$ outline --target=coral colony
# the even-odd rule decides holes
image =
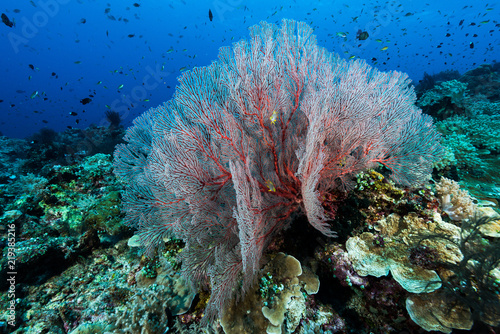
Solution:
[[[211,285],[211,297],[206,310],[207,322],[222,316],[231,299],[243,297],[255,280],[260,269],[263,252],[281,230],[289,225],[292,217],[298,213],[306,214],[310,225],[331,238],[335,234],[327,222],[321,199],[328,192],[353,189],[352,176],[379,164],[386,166],[397,183],[409,186],[420,185],[430,174],[432,165],[441,155],[440,137],[430,118],[414,106],[415,95],[405,74],[396,72],[382,73],[361,61],[347,62],[317,46],[312,29],[303,23],[283,19],[281,26],[265,23],[252,27],[250,41],[241,41],[232,48],[221,49],[218,61],[205,68],[197,68],[182,75],[175,98],[139,117],[125,135],[126,144],[119,145],[115,154],[115,173],[128,183],[124,199],[127,224],[137,228],[142,245],[152,254],[166,236],[177,236],[187,244],[180,255],[183,275],[197,287]]]
[[[345,60],[321,47],[308,24],[284,19],[279,25],[263,22],[250,28],[250,38],[220,49],[219,58],[210,65],[183,72],[172,99],[141,114],[126,131],[124,115],[110,107],[102,116],[106,125],[58,132],[44,128],[25,140],[0,137],[0,219],[4,234],[1,239],[0,296],[6,306],[0,317],[0,333],[142,333],[146,334],[187,333],[296,333],[401,333],[416,334],[422,331],[488,333],[498,332],[500,323],[500,217],[498,213],[500,134],[500,66],[484,64],[461,75],[455,70],[428,75],[414,89],[406,73],[381,71],[360,60]],[[356,43],[369,42],[375,33],[358,29]],[[16,27],[12,12],[1,16],[6,30]],[[209,10],[206,22],[216,24],[220,12]],[[80,103],[91,106],[94,98],[93,92]],[[349,38],[346,32],[338,32],[335,38]],[[119,22],[110,12],[109,6],[104,13]],[[37,91],[32,99],[47,96]],[[132,7],[142,9],[144,4],[137,2]],[[30,71],[40,70],[31,64]]]

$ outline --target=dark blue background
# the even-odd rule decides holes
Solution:
[[[489,63],[498,58],[499,32],[499,3],[492,1],[430,1],[426,4],[419,1],[281,1],[259,0],[255,1],[231,0],[195,1],[53,0],[37,1],[2,0],[0,8],[16,25],[12,28],[0,23],[0,100],[0,132],[11,137],[25,137],[45,127],[61,131],[69,126],[83,128],[92,124],[107,125],[104,115],[108,105],[121,113],[127,127],[138,114],[171,98],[181,69],[207,65],[217,58],[218,48],[248,37],[248,27],[262,20],[277,23],[283,18],[305,21],[314,29],[318,39],[318,44],[347,58],[354,56],[365,59],[380,69],[405,71],[416,82],[422,78],[424,71],[432,74],[449,69],[463,72],[483,63]],[[357,29],[367,30],[370,36],[366,41],[356,40]],[[94,95],[90,104],[82,105],[79,100]],[[36,91],[46,94],[30,99],[31,94]],[[214,13],[213,21],[209,22],[208,9]],[[346,38],[338,36],[339,32],[348,34]],[[30,69],[29,64],[34,64],[35,70]],[[134,2],[140,3],[140,7],[133,6]]]

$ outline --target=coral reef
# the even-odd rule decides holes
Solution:
[[[500,75],[495,66],[484,64],[467,72],[457,80],[444,82],[425,92],[417,102],[424,112],[430,113],[435,118],[441,120],[436,124],[438,129],[443,135],[442,143],[445,148],[445,153],[441,161],[433,165],[436,169],[434,174],[436,178],[442,176],[459,181],[472,194],[481,201],[492,203],[491,205],[499,205],[500,189],[496,185],[500,183],[498,157],[500,153],[499,131],[500,103],[499,99]]]
[[[458,183],[442,176],[441,181],[435,184],[436,192],[439,197],[442,208],[441,208],[452,220],[459,221],[465,220],[473,217],[476,212],[477,208],[468,192],[465,190],[461,189]]]
[[[467,97],[467,84],[461,82],[456,80],[443,82],[432,89],[424,93],[417,102],[417,104],[424,112],[433,116],[440,120],[451,116],[464,114],[465,110],[465,100]]]
[[[304,213],[309,224],[329,238],[335,236],[321,201],[352,189],[355,175],[378,164],[384,165],[396,183],[408,186],[418,186],[428,180],[432,166],[441,156],[440,136],[435,130],[430,116],[422,114],[414,105],[415,94],[405,74],[395,72],[381,72],[362,61],[347,62],[318,46],[312,29],[304,23],[284,19],[280,26],[263,22],[250,28],[251,38],[237,43],[231,48],[221,49],[219,60],[208,66],[183,73],[174,98],[137,118],[125,136],[126,144],[119,145],[115,154],[115,173],[126,185],[124,203],[127,223],[138,230],[142,245],[150,256],[162,248],[164,236],[174,236],[183,240],[186,246],[180,255],[183,274],[201,289],[210,287],[212,295],[207,308],[205,321],[209,322],[222,315],[233,298],[242,298],[262,265],[261,260],[267,248],[282,230],[292,222],[293,215]],[[334,209],[327,212],[333,220]]]
[[[484,96],[491,102],[500,101],[500,72],[493,67],[492,65],[488,64],[483,64],[468,71],[462,75],[459,80],[467,84],[469,89],[471,93],[475,95],[480,94]]]
[[[244,299],[232,305],[221,320],[221,324],[226,334],[235,333],[266,333],[270,334],[293,333],[305,315],[306,309],[306,295],[317,294],[320,284],[318,278],[309,269],[303,268],[298,260],[292,256],[281,253],[278,253],[262,270],[263,275],[258,283],[256,282]]]
[[[445,81],[449,81],[459,79],[461,75],[458,71],[454,70],[446,70],[430,75],[428,73],[424,72],[422,80],[417,84],[416,89],[419,95],[419,96],[423,93],[433,88],[437,84],[439,84]]]
[[[207,316],[207,305],[218,298],[210,281],[196,291],[182,276],[183,259],[189,246],[183,240],[171,237],[158,238],[163,250],[150,258],[140,252],[141,242],[124,223],[121,196],[123,186],[114,176],[111,156],[98,153],[111,152],[124,131],[116,120],[109,126],[55,133],[47,128],[27,140],[0,139],[0,251],[0,299],[5,305],[12,301],[6,278],[13,252],[11,234],[15,232],[15,327],[7,326],[8,312],[0,314],[0,333],[30,334],[143,333],[155,334],[188,333],[288,333],[292,334],[347,333],[421,333],[425,330],[447,333],[494,333],[500,331],[500,215],[497,211],[500,198],[498,122],[500,113],[498,93],[498,66],[481,65],[454,82],[457,72],[429,77],[424,109],[444,108],[439,114],[446,118],[436,124],[447,150],[443,160],[436,162],[432,183],[413,188],[400,187],[390,180],[391,171],[381,165],[352,175],[349,192],[320,190],[318,199],[331,229],[337,231],[337,239],[328,238],[311,225],[303,211],[298,210],[265,248],[257,272],[244,297],[230,299],[229,311],[208,326],[202,322]],[[269,196],[282,190],[276,180],[266,180],[261,189]],[[451,91],[466,84],[467,92],[463,97]],[[228,209],[228,214],[210,222],[216,224],[236,213]],[[337,166],[343,167],[350,161],[340,159]],[[439,93],[440,101],[427,99]],[[201,229],[198,236],[206,236],[207,230]],[[233,288],[245,289],[241,281]]]
[[[121,143],[124,131],[123,127],[119,126],[113,127],[105,127],[93,125],[86,129],[68,129],[64,132],[56,133],[49,129],[42,130],[31,138],[23,156],[19,163],[21,163],[23,172],[41,173],[44,177],[53,165],[67,166],[81,161],[86,157],[100,153],[107,154],[111,154],[117,144]]]

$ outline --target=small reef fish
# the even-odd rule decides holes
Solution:
[[[270,118],[272,124],[273,124],[277,121],[278,115],[278,113],[274,110]]]
[[[366,40],[369,36],[368,32],[366,31],[361,31],[360,28],[357,32],[356,37],[358,40]]]
[[[2,13],[1,15],[1,19],[3,23],[9,27],[13,27],[15,25],[14,22],[13,22],[9,19],[5,13]]]
[[[270,192],[275,192],[276,190],[276,189],[272,181],[268,180],[264,181],[266,182],[266,186],[268,187]]]

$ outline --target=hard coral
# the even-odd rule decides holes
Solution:
[[[222,325],[226,334],[235,333],[293,333],[299,324],[301,319],[305,316],[306,306],[305,295],[318,293],[319,287],[319,281],[316,275],[301,265],[299,261],[292,256],[279,253],[262,269],[263,279],[254,285],[244,299],[232,305],[221,320]]]
[[[439,119],[443,119],[450,116],[463,114],[465,111],[465,101],[467,98],[466,92],[467,88],[467,84],[454,80],[447,81],[435,86],[434,88],[424,93],[417,102],[417,105],[422,108],[425,112],[434,116]]]

